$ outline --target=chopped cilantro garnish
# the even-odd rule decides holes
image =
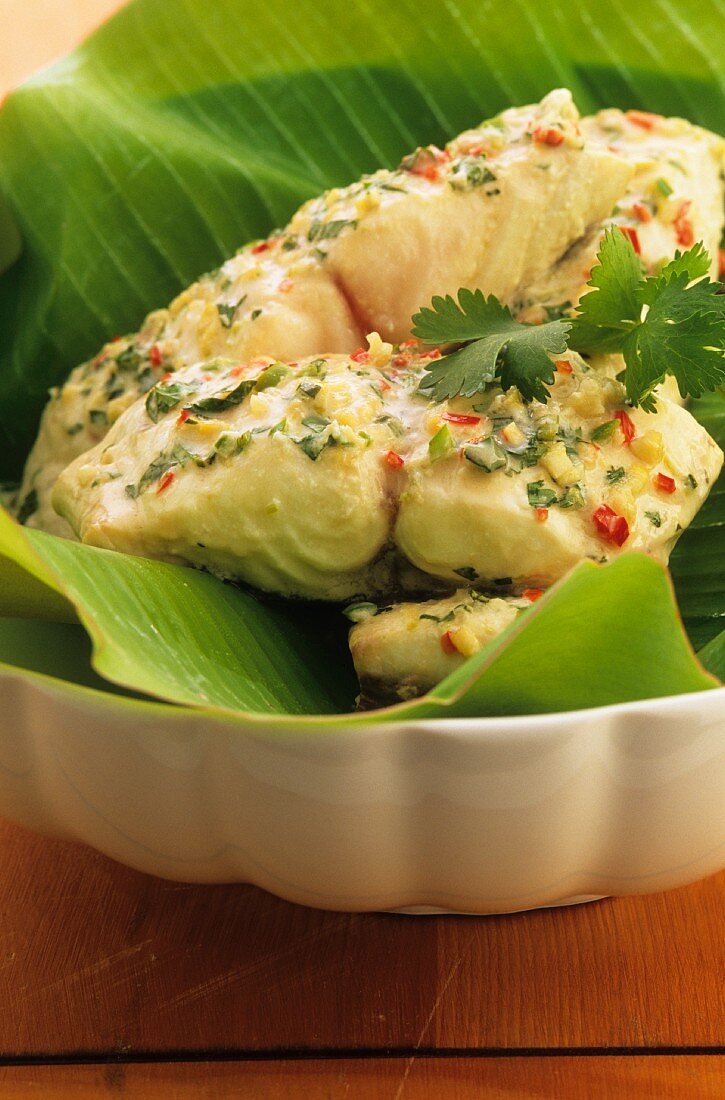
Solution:
[[[673,194],[673,189],[669,183],[665,179],[660,177],[655,181],[655,185],[660,193],[665,197],[668,197]]]
[[[200,400],[185,407],[187,411],[200,413],[209,412],[219,412],[238,405],[242,403],[255,387],[255,380],[245,379],[234,388]]]
[[[152,388],[147,397],[145,403],[146,412],[153,422],[157,423],[160,417],[173,409],[187,396],[194,391],[194,386],[187,384],[173,381],[164,383],[160,382]]]
[[[337,219],[326,222],[322,222],[318,220],[314,220],[311,225],[307,235],[309,241],[313,242],[336,238],[346,227],[355,228],[358,224],[356,220],[347,220]]]
[[[331,420],[323,416],[315,414],[311,414],[302,420],[303,425],[310,428],[314,433],[321,433],[331,424]]]
[[[655,511],[645,511],[645,515],[656,528],[661,528],[661,516],[659,512]]]
[[[486,164],[484,156],[464,156],[454,166],[449,177],[449,184],[455,190],[463,191],[470,190],[495,181],[496,177]]]
[[[696,489],[698,487],[698,483],[693,474],[689,473],[686,477],[686,482],[688,487],[692,490]]]
[[[235,303],[217,303],[217,309],[222,326],[226,328],[230,328],[233,322],[238,309],[246,299],[246,294]]]
[[[277,386],[282,381],[291,373],[291,369],[284,363],[278,362],[273,364],[262,372],[257,379],[254,385],[254,389],[258,392]]]
[[[304,396],[310,398],[315,398],[322,388],[321,383],[311,378],[303,378],[298,387],[298,392]]]
[[[548,508],[557,503],[558,499],[556,492],[545,487],[542,480],[527,483],[527,490],[528,502],[531,507],[540,508]]]
[[[214,446],[214,451],[222,457],[232,457],[242,452],[248,447],[252,440],[252,435],[251,431],[246,431],[238,435],[231,433],[223,433],[217,440]]]
[[[613,419],[602,424],[592,431],[590,440],[598,442],[609,439],[620,423],[618,419]]]
[[[610,467],[607,471],[605,476],[607,481],[611,484],[617,483],[625,477],[625,471],[623,467],[613,468],[615,467]]]

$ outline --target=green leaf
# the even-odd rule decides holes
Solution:
[[[604,352],[621,350],[626,335],[640,320],[643,302],[641,297],[642,267],[630,242],[623,234],[612,228],[605,233],[589,283],[594,289],[583,296],[578,305],[579,315],[573,322],[569,342],[572,348],[585,352],[593,351]]]
[[[548,712],[554,694],[562,711],[706,689],[715,685],[696,663],[679,624],[676,603],[666,572],[649,558],[639,553],[626,553],[606,568],[584,561],[533,605],[507,631],[436,687],[419,706],[418,716],[430,716],[434,700],[449,700],[450,713],[459,716]]]
[[[115,685],[169,702],[259,717],[329,715],[352,709],[355,687],[345,643],[344,620],[338,609],[265,603],[246,592],[197,571],[89,547],[19,527],[0,512],[0,543],[22,570],[31,573],[71,603],[93,642],[93,669]],[[678,621],[675,602],[664,570],[644,555],[628,554],[606,568],[583,562],[529,610],[510,629],[421,700],[359,716],[358,721],[378,721],[391,717],[554,711],[708,688],[715,684],[696,663]],[[15,596],[15,614],[25,586],[21,578]],[[636,592],[638,615],[629,616]],[[0,587],[0,614],[7,612]]]
[[[187,0],[177,11],[165,0],[135,0],[69,57],[49,68],[5,100],[0,116],[0,266],[16,261],[0,278],[0,478],[19,474],[50,387],[113,335],[134,330],[146,312],[167,302],[203,271],[216,266],[240,245],[284,224],[301,201],[383,165],[391,166],[417,145],[444,144],[453,134],[513,103],[531,102],[559,84],[571,87],[582,111],[613,105],[680,114],[713,129],[721,125],[725,100],[722,65],[711,44],[719,41],[721,18],[717,5],[668,0],[652,22],[650,0],[634,0],[608,9],[606,35],[581,3],[561,12],[522,0],[515,20],[503,0],[401,6],[378,0],[342,7],[334,0],[299,0],[293,11],[281,0],[245,4],[243,33],[229,34],[239,23],[238,0]],[[287,637],[287,615],[296,630],[292,667],[304,679],[318,652],[323,671],[300,689],[276,683],[287,674],[286,649],[266,656],[231,647],[246,676],[259,675],[257,703],[299,708],[349,707],[354,690],[341,637],[333,643],[320,609],[279,610],[200,574],[64,545],[56,556],[49,541],[7,524],[0,525],[0,605],[10,613],[72,618],[75,604],[93,625],[96,661],[110,679],[128,677],[166,694],[193,689],[191,654],[182,652],[175,670],[176,646],[197,646],[197,623],[182,606],[164,615],[169,590],[176,600],[191,584],[194,611],[213,656],[219,637],[214,625],[241,631],[246,617]],[[689,633],[700,644],[714,637],[723,623],[722,496],[716,489],[672,560]],[[569,677],[542,676],[523,693],[503,695],[495,705],[512,709],[567,707],[582,696]],[[670,692],[697,681],[676,634],[665,632],[680,672],[670,677],[668,658],[657,690]],[[488,705],[485,694],[470,697],[463,681],[417,707],[446,715],[457,690],[473,714]],[[662,573],[651,562],[635,605],[660,607]],[[578,626],[557,640],[562,652],[575,648],[582,623],[594,622],[585,592],[578,591]],[[592,698],[615,697],[608,647],[592,668],[609,686],[594,686]],[[622,669],[622,698],[635,689],[633,664]],[[545,613],[554,592],[525,613],[529,623]],[[610,587],[611,604],[624,618],[618,582]],[[150,616],[158,614],[164,637],[153,637]],[[709,397],[698,403],[698,414],[709,420]],[[647,50],[632,27],[647,26]]]
[[[720,635],[720,648],[725,644],[725,574],[723,567],[725,553],[725,474],[721,474],[719,480],[713,487],[707,500],[689,528],[684,532],[671,557],[670,567],[684,621],[690,638],[698,651]],[[691,404],[691,411],[721,447],[725,449],[725,394],[721,391],[706,396]],[[722,678],[724,669],[707,665]],[[718,647],[709,650],[709,660]]]
[[[424,307],[413,318],[413,334],[428,344],[472,342],[467,346],[428,364],[419,391],[439,402],[457,396],[469,397],[486,389],[498,373],[504,390],[515,385],[525,399],[546,400],[548,395],[544,383],[552,384],[555,370],[549,355],[565,352],[569,322],[557,320],[536,326],[520,324],[494,296],[486,297],[480,292],[462,288],[458,294],[458,303],[450,296],[432,298],[432,308]]]

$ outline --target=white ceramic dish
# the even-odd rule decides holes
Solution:
[[[359,911],[425,907],[480,913],[506,912],[606,895],[645,893],[685,884],[725,866],[725,689],[577,712],[524,718],[403,722],[351,729],[341,725],[292,731],[282,720],[243,728],[217,715],[106,696],[39,675],[20,674],[1,670],[0,814],[40,832],[80,840],[130,866],[164,877],[194,882],[251,882],[285,898],[311,906]]]

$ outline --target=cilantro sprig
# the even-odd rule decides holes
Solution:
[[[659,275],[643,278],[640,264],[629,240],[611,228],[604,237],[590,283],[594,289],[582,297],[569,339],[570,348],[585,352],[622,352],[626,367],[624,380],[629,401],[651,411],[655,404],[652,391],[669,374],[675,378],[682,397],[699,397],[707,390],[714,390],[725,381],[725,297],[718,293],[721,285],[708,279],[710,258],[701,242],[664,265]]]
[[[498,381],[504,389],[515,385],[526,400],[546,400],[555,375],[551,356],[561,355],[569,347],[582,353],[622,353],[626,367],[624,377],[629,402],[651,411],[654,407],[653,389],[669,374],[675,377],[682,396],[696,397],[725,383],[725,296],[718,293],[722,285],[707,278],[711,259],[701,243],[673,258],[656,276],[644,277],[641,264],[628,237],[612,228],[605,233],[590,280],[591,291],[581,298],[577,317],[535,325],[520,324],[494,296],[486,297],[479,291],[459,290],[458,299],[438,297],[413,316],[413,335],[428,345],[463,345],[429,364],[418,390],[437,401],[458,396],[470,397]]]
[[[458,303],[450,296],[432,298],[432,308],[422,308],[413,318],[413,335],[428,344],[467,343],[464,347],[431,362],[419,387],[420,392],[439,401],[458,396],[470,397],[486,388],[498,377],[504,389],[516,386],[524,398],[545,401],[548,395],[545,385],[554,382],[554,368],[550,355],[562,354],[566,349],[570,321],[556,320],[537,326],[520,324],[494,296],[485,297],[480,290],[473,292],[464,288],[458,291]]]

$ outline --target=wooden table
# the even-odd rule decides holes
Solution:
[[[297,907],[248,886],[191,886],[161,881],[121,867],[94,852],[1,825],[0,844],[0,1094],[4,1100],[30,1096],[184,1097],[333,1100],[344,1097],[380,1100],[501,1097],[720,1099],[725,1093],[724,1019],[725,937],[725,874],[671,893],[500,917],[414,917],[328,913]]]
[[[719,1098],[725,1095],[724,1018],[725,875],[676,892],[640,899],[608,900],[577,908],[494,918],[430,918],[322,913],[283,903],[251,887],[193,887],[148,879],[85,849],[36,837],[10,825],[0,825],[0,1097],[17,1097],[244,1098],[275,1100],[280,1097],[463,1100],[468,1097],[647,1098]],[[51,60],[118,4],[118,0],[0,0],[0,93],[39,65]]]

